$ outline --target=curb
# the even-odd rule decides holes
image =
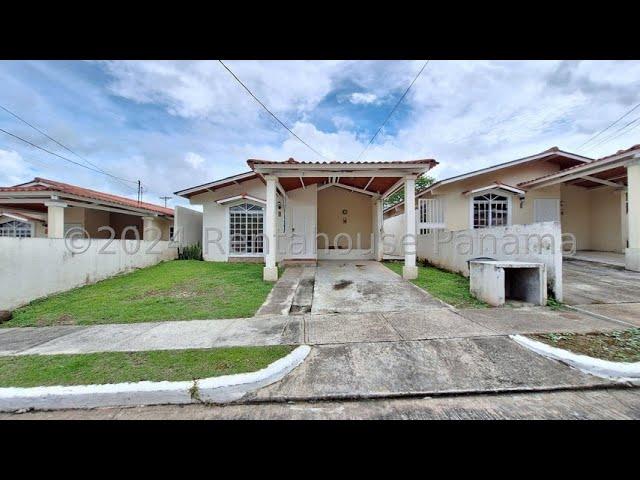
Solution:
[[[298,347],[286,356],[272,363],[263,369],[255,372],[207,378],[194,381],[171,382],[167,381],[157,382],[144,381],[140,382],[96,385],[60,386],[23,388],[14,387],[0,388],[0,412],[10,412],[21,410],[44,410],[168,404],[182,404],[208,402],[215,403],[226,403],[238,400],[251,391],[279,381],[304,361],[312,349],[307,344]]]
[[[521,335],[510,335],[510,338],[524,347],[548,358],[554,359],[592,375],[621,382],[631,382],[635,384],[640,383],[640,362],[630,363],[617,362],[609,361],[578,354],[562,349],[548,345]]]

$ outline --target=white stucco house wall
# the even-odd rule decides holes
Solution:
[[[640,270],[640,234],[637,230],[640,216],[640,187],[637,177],[639,169],[640,144],[626,150],[598,159],[589,158],[553,147],[543,152],[438,181],[416,194],[413,208],[419,245],[421,236],[437,231],[457,232],[554,222],[560,223],[562,234],[575,243],[575,249],[625,254],[627,269]],[[405,203],[401,202],[384,210],[384,229],[386,233],[400,233],[406,229]],[[397,243],[394,250],[402,250]]]
[[[257,261],[265,263],[264,276],[265,280],[277,280],[277,263],[298,262],[315,262],[320,259],[382,259],[383,201],[391,194],[401,188],[408,192],[415,192],[415,180],[438,164],[432,159],[385,162],[302,162],[290,158],[284,162],[248,159],[249,171],[175,192],[175,194],[189,199],[191,205],[201,205],[203,210],[202,227],[203,257],[209,261]],[[404,273],[405,278],[416,278],[415,252],[406,251]],[[414,223],[409,223],[405,233],[415,235]]]

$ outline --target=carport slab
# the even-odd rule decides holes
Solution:
[[[595,318],[591,316],[567,310],[553,310],[546,307],[536,307],[514,308],[504,307],[506,308],[477,309],[465,309],[459,311],[462,316],[491,330],[496,334],[505,335],[562,332],[575,332],[608,331],[621,328],[619,324]]]
[[[538,355],[520,346],[507,337],[482,337],[461,339],[443,339],[409,342],[358,343],[314,347],[306,361],[281,381],[251,394],[248,399],[268,401],[315,400],[338,398],[369,398],[391,395],[422,395],[478,392],[521,391],[606,385],[610,382],[580,372],[560,363]]]
[[[571,305],[599,304],[632,303],[640,302],[640,273],[616,268],[600,264],[571,260],[564,260],[563,268],[564,302]]]
[[[400,336],[405,340],[414,340],[479,336],[494,335],[493,331],[469,320],[447,307],[433,310],[412,312],[386,312],[382,314]]]
[[[611,318],[624,321],[640,327],[640,303],[622,303],[620,304],[604,304],[582,305],[579,307],[584,310]],[[618,325],[618,328],[624,329],[623,325]]]

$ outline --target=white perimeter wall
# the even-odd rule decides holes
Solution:
[[[88,249],[83,253],[72,253],[67,247],[64,239],[32,238],[0,238],[0,310],[10,310],[41,297],[98,281],[137,268],[150,266],[165,260],[176,259],[177,249],[169,246],[169,241],[151,242],[140,241],[140,247],[137,253],[127,254],[123,248],[123,243],[130,252],[135,249],[136,240],[113,240],[104,251],[114,253],[98,253],[110,240],[92,239]],[[81,251],[89,240],[79,238],[74,244]]]
[[[441,268],[468,276],[469,272],[467,260],[478,257],[490,257],[497,260],[522,261],[544,263],[547,268],[547,280],[557,300],[562,301],[562,257],[561,230],[559,222],[546,222],[527,225],[453,231],[443,230],[426,235],[417,236],[417,257],[426,259],[432,264]],[[387,227],[387,221],[385,221],[385,234]]]
[[[203,216],[202,212],[179,206],[175,206],[174,227],[174,232],[177,237],[175,240],[183,246],[188,246],[203,242],[202,241],[202,234]]]
[[[397,215],[384,220],[383,225],[383,245],[384,249],[383,253],[389,255],[404,255],[404,250],[402,246],[402,239],[406,232],[405,219],[406,217],[404,213],[403,214]],[[417,214],[415,218],[419,218]]]

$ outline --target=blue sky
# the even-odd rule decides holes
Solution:
[[[141,179],[146,188],[144,200],[158,203],[160,195],[246,170],[246,158],[321,160],[266,114],[217,61],[5,61],[0,63],[0,103],[107,171],[132,180]],[[405,100],[362,159],[370,161],[434,158],[442,163],[432,172],[438,179],[531,154],[555,146],[596,158],[640,142],[640,127],[598,145],[596,141],[579,150],[575,148],[640,101],[640,61],[431,61]],[[226,62],[267,106],[315,149],[335,160],[355,160],[425,61],[231,61]],[[136,191],[97,173],[67,163],[0,133],[0,185],[10,185],[41,176],[134,197]],[[73,159],[78,159],[1,110],[0,127]],[[640,108],[622,121],[619,126],[640,116]],[[176,197],[169,204],[185,204]]]

